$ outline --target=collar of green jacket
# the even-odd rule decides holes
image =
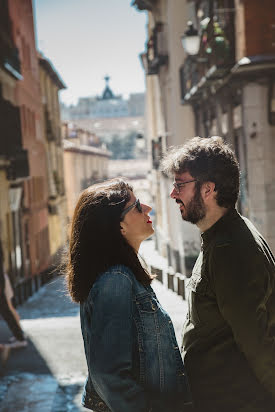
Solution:
[[[234,208],[230,208],[225,215],[224,215],[212,226],[207,230],[201,234],[202,239],[203,243],[203,246],[206,247],[217,234],[218,233],[223,232],[226,228],[230,226],[234,220],[240,216],[236,209]]]

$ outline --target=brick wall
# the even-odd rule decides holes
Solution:
[[[24,214],[22,222],[22,237],[28,239],[28,252],[25,246],[24,254],[25,272],[25,276],[37,274],[46,267],[50,259],[48,241],[48,208],[47,204],[48,194],[46,155],[43,130],[43,114],[40,87],[40,82],[38,61],[34,31],[34,24],[32,4],[32,0],[9,0],[9,8],[12,25],[14,42],[19,50],[23,79],[17,82],[16,87],[15,98],[20,109],[21,113],[21,123],[23,147],[28,150],[28,154],[30,171],[30,178],[28,182],[24,182],[24,196],[23,200],[24,210]],[[43,216],[43,227],[41,227],[41,216]]]

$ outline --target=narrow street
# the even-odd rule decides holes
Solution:
[[[0,0],[0,7],[0,310],[0,412],[84,412],[81,401],[87,370],[80,324],[79,305],[72,302],[66,289],[65,279],[58,271],[62,251],[67,249],[69,232],[80,234],[75,239],[92,250],[91,269],[95,263],[95,249],[108,260],[107,240],[111,242],[111,254],[115,253],[111,227],[104,236],[107,221],[114,224],[119,215],[123,236],[135,247],[145,233],[151,234],[151,222],[156,234],[142,243],[139,253],[149,271],[157,276],[151,284],[163,307],[171,316],[180,348],[187,309],[187,286],[190,281],[190,298],[185,348],[192,367],[189,378],[195,404],[203,404],[203,409],[236,410],[258,402],[270,397],[270,389],[275,400],[275,367],[272,363],[275,337],[273,314],[275,287],[274,273],[275,233],[275,0],[122,0],[82,1]],[[129,200],[123,187],[116,179],[127,180]],[[16,323],[18,318],[11,304],[15,301],[23,330]],[[109,353],[116,359],[113,345]],[[3,319],[7,319],[15,337]]]
[[[80,412],[88,409],[82,408],[80,403],[81,399],[82,387],[86,377],[86,367],[79,320],[79,306],[72,303],[67,295],[64,280],[61,276],[44,286],[23,305],[18,310],[21,317],[23,328],[27,335],[29,344],[27,348],[12,350],[6,364],[0,371],[0,411],[5,412]],[[152,285],[163,306],[170,314],[174,323],[178,340],[180,340],[181,330],[186,311],[186,302],[175,293],[169,290],[156,279]],[[166,264],[164,259],[159,257],[154,250],[153,241],[146,241],[143,246],[141,252],[148,264],[162,267]],[[1,319],[0,328],[1,343],[5,341],[11,336],[5,323]]]

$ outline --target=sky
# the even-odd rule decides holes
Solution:
[[[130,93],[145,92],[145,78],[143,69],[138,55],[145,50],[146,34],[146,12],[141,12],[131,6],[132,0],[33,0],[37,48],[49,59],[68,88],[60,93],[60,100],[67,104],[76,104],[79,97],[101,95],[105,85],[104,78],[106,74],[110,76],[109,85],[115,94],[120,94],[126,98]]]

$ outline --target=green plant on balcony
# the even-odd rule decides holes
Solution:
[[[229,56],[230,48],[229,42],[225,35],[224,31],[220,26],[218,22],[215,22],[213,26],[214,26],[214,53],[216,57],[218,60],[222,60],[222,62],[227,60]]]
[[[211,61],[217,65],[221,65],[225,63],[228,59],[230,54],[230,45],[225,33],[223,29],[218,21],[216,21],[211,24],[212,21],[209,19],[204,19],[206,20],[202,26],[202,39],[201,41],[202,53],[207,56]]]

